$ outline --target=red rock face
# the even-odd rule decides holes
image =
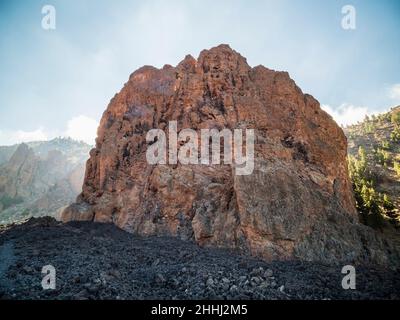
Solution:
[[[295,258],[326,261],[371,259],[385,262],[388,258],[381,242],[370,230],[358,224],[346,163],[346,139],[342,131],[329,115],[320,109],[318,101],[308,94],[304,94],[286,72],[278,72],[259,66],[252,68],[247,64],[246,59],[225,44],[202,52],[198,59],[188,56],[176,67],[167,65],[160,69],[148,66],[143,67],[133,73],[121,91],[111,101],[101,120],[96,147],[91,152],[87,165],[83,191],[75,203],[64,211],[63,220],[92,220],[102,222],[113,222],[125,230],[142,234],[172,235],[185,239],[194,239],[198,244],[236,248],[269,259],[288,259]],[[232,165],[149,165],[146,159],[146,133],[153,128],[167,130],[169,121],[177,120],[178,130],[190,128],[198,131],[203,128],[229,129],[242,128],[255,129],[255,166],[252,175],[235,175]],[[365,241],[370,241],[371,252],[365,252]]]

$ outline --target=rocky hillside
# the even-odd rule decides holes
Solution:
[[[400,299],[400,270],[361,265],[357,265],[356,290],[343,290],[342,285],[342,266],[296,261],[276,261],[268,263],[246,255],[242,256],[233,251],[211,248],[201,248],[193,243],[170,237],[142,237],[125,232],[113,225],[88,222],[73,222],[66,224],[61,224],[50,218],[31,219],[27,223],[0,231],[0,299],[76,299],[80,300],[95,299],[168,299],[321,299]],[[49,264],[55,267],[56,273],[56,290],[43,290],[40,284],[43,278],[42,267]]]
[[[9,161],[12,156],[18,147],[18,145],[14,145],[10,146],[0,146],[0,165],[1,165]]]
[[[175,67],[166,64],[162,69],[146,66],[134,72],[120,92],[112,99],[102,117],[95,149],[91,150],[82,192],[77,202],[63,212],[63,220],[92,220],[100,222],[112,222],[128,231],[145,235],[166,235],[194,241],[203,246],[235,248],[267,259],[299,259],[336,263],[340,261],[387,263],[399,263],[398,250],[371,229],[359,223],[346,161],[347,150],[346,137],[341,129],[311,95],[304,94],[287,73],[271,70],[263,66],[249,67],[246,59],[225,44],[208,50],[203,50],[197,59],[189,55]],[[170,164],[150,165],[146,158],[148,147],[159,140],[146,141],[146,135],[151,128],[172,132],[170,121],[177,121],[177,130],[192,129],[200,136],[200,129],[251,129],[255,131],[254,152],[254,170],[248,175],[238,175],[235,164],[182,164],[169,157]],[[179,139],[177,149],[187,150],[187,139]]]
[[[90,145],[68,139],[58,138],[47,142],[33,142],[0,149],[4,163],[0,165],[0,223],[10,223],[31,216],[55,215],[60,208],[67,205],[74,200],[81,190],[84,173],[84,163],[89,155]],[[9,154],[12,149],[15,150],[11,156]]]
[[[400,105],[385,113],[368,117],[361,123],[345,128],[345,132],[348,138],[348,147],[350,170],[355,188],[358,209],[366,223],[378,227],[384,227],[388,222],[397,227],[400,227]]]

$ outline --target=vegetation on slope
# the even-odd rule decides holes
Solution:
[[[385,113],[376,116],[368,117],[361,123],[344,128],[349,141],[348,159],[349,173],[352,180],[355,196],[357,208],[360,214],[361,221],[366,224],[376,228],[381,228],[387,226],[388,222],[399,228],[400,226],[400,187],[400,105]]]

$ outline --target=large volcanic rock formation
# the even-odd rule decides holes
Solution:
[[[134,72],[122,90],[111,101],[101,120],[96,146],[90,153],[82,192],[77,201],[63,212],[63,220],[91,220],[103,222],[113,222],[125,230],[141,234],[173,235],[183,239],[194,239],[198,244],[238,248],[268,259],[287,259],[294,258],[325,261],[369,261],[387,263],[389,258],[384,244],[371,229],[359,224],[347,171],[346,158],[346,139],[342,131],[329,115],[320,109],[318,101],[308,94],[304,94],[286,72],[278,72],[259,66],[252,68],[247,64],[246,59],[225,44],[202,52],[198,59],[188,56],[175,67],[165,65],[162,69],[146,66]],[[151,128],[167,129],[170,120],[178,122],[178,130],[190,128],[198,131],[202,128],[230,129],[241,128],[255,129],[255,166],[251,175],[235,175],[232,165],[149,165],[146,159],[146,134]]]

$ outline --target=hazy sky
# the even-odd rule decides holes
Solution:
[[[93,141],[97,124],[111,97],[120,90],[132,72],[144,64],[162,67],[165,63],[176,65],[188,52],[196,57],[202,49],[226,43],[246,57],[251,66],[262,64],[269,68],[288,71],[303,91],[312,94],[341,123],[350,123],[363,118],[366,113],[382,111],[400,103],[400,0],[324,1],[282,1],[215,1],[170,1],[119,1],[83,0],[9,1],[0,0],[0,145],[35,139],[48,139],[60,135]],[[341,27],[342,6],[352,4],[356,10],[356,30],[346,30]],[[42,29],[42,7],[48,4],[56,8],[56,30]]]

